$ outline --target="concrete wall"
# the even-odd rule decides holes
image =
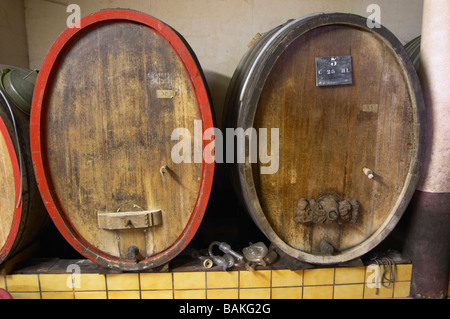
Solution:
[[[381,9],[381,23],[390,30],[404,43],[419,35],[421,30],[423,0],[95,0],[24,0],[28,38],[30,67],[39,69],[52,43],[66,27],[66,21],[71,12],[67,13],[67,5],[73,3],[80,5],[82,17],[105,8],[129,8],[147,13],[163,21],[178,31],[190,44],[197,56],[206,75],[218,118],[220,121],[223,101],[229,81],[240,59],[247,49],[247,45],[256,33],[267,31],[289,19],[296,18],[315,12],[344,12],[353,13],[368,17],[371,13],[366,11],[369,4],[378,4]]]
[[[29,64],[26,29],[25,24],[24,4],[23,0],[0,0],[0,65],[10,65],[20,67],[28,68]]]

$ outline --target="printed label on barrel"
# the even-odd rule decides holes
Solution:
[[[315,57],[316,69],[316,86],[327,86],[344,85],[348,85],[353,83],[352,78],[352,56],[338,56],[334,57]]]

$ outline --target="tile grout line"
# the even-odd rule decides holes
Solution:
[[[393,292],[392,290],[392,298],[396,297],[395,296],[395,291],[397,271],[397,266],[394,262],[393,267],[394,267],[393,271],[394,277],[392,281],[392,286],[393,284],[392,288]]]
[[[333,276],[333,284],[332,295],[332,299],[335,299],[335,293],[336,277],[336,267],[334,267]]]
[[[366,280],[367,272],[367,266],[365,266],[364,269],[364,279],[363,288],[363,292],[362,299],[364,299],[365,295],[365,287],[367,283],[367,278]]]
[[[142,299],[141,282],[141,279],[140,272],[138,272],[138,279],[139,295],[139,299]]]
[[[272,276],[273,278],[272,271],[274,270],[270,269],[270,299],[272,299],[272,288],[273,290],[272,286],[273,282],[272,281]]]
[[[42,296],[42,292],[40,279],[40,275],[38,272],[37,277],[38,277],[38,281],[39,291],[41,301],[43,299]]]
[[[74,280],[75,280],[73,276],[73,274],[71,271],[70,275],[72,287],[72,294],[74,301],[75,299],[75,284]]]
[[[301,299],[304,299],[304,285],[305,287],[304,283],[305,273],[305,269],[303,269],[302,272],[302,294]]]
[[[238,299],[240,299],[240,291],[241,287],[240,282],[240,275],[241,271],[238,271]]]
[[[208,288],[207,281],[207,273],[205,270],[204,274],[205,278],[205,299],[208,299],[208,290],[207,286]]]
[[[174,290],[175,292],[174,285],[174,272],[171,273],[172,283],[172,299],[175,299],[175,295]]]
[[[104,274],[105,281],[105,285],[106,299],[109,299],[108,287],[107,280],[107,274]]]
[[[2,275],[3,277],[4,282],[5,290],[8,291],[7,280],[6,279],[6,275]]]

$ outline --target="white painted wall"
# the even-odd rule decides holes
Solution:
[[[206,75],[218,118],[220,121],[224,97],[229,81],[239,61],[247,49],[247,45],[256,33],[267,31],[289,19],[296,18],[315,12],[345,12],[358,14],[367,17],[372,13],[366,11],[369,4],[378,4],[381,9],[381,23],[390,30],[404,43],[419,35],[421,30],[423,0],[95,0],[24,0],[30,64],[32,68],[39,69],[50,47],[57,37],[66,27],[66,21],[71,13],[66,12],[67,4],[74,3],[80,5],[82,17],[105,8],[129,8],[147,13],[163,21],[179,32],[187,41],[195,52]]]
[[[28,68],[29,64],[26,29],[25,24],[24,4],[23,0],[0,0],[0,65],[8,65],[26,68]]]

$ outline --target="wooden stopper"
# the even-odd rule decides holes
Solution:
[[[373,171],[368,168],[363,168],[363,171],[366,176],[370,179],[373,179],[374,178],[374,174]]]

